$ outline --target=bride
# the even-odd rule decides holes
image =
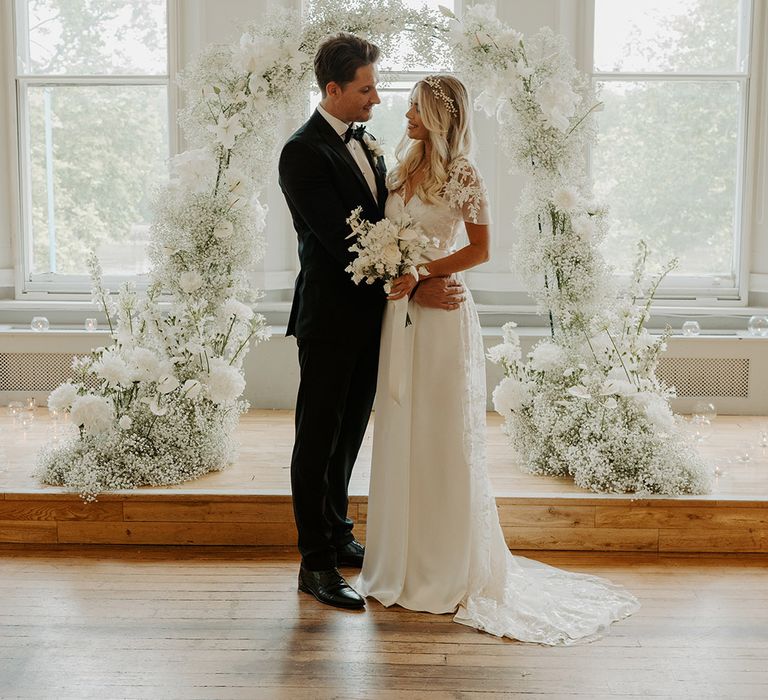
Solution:
[[[532,560],[512,555],[505,543],[487,473],[485,450],[485,389],[484,356],[477,311],[468,293],[466,301],[447,310],[408,303],[412,324],[394,336],[402,340],[392,348],[394,312],[388,304],[382,331],[365,557],[355,589],[387,606],[397,604],[410,610],[455,614],[455,621],[500,636],[551,645],[595,638],[613,622],[636,611],[639,602],[622,588],[598,577],[566,572]],[[407,132],[397,149],[398,163],[390,175],[386,217],[396,220],[406,214],[437,240],[418,269],[420,279],[455,275],[486,261],[489,256],[489,218],[486,188],[471,160],[470,110],[465,86],[453,76],[435,75],[416,83],[411,96]],[[398,402],[386,389],[391,365],[404,368],[405,389]],[[411,274],[396,279],[389,298],[395,300],[410,296],[418,282]],[[458,247],[464,229],[469,243]]]

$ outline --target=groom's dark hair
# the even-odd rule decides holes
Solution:
[[[343,32],[331,36],[322,42],[317,51],[314,61],[314,71],[322,96],[326,98],[326,87],[328,83],[335,82],[343,88],[347,84],[353,81],[358,68],[374,63],[379,59],[380,51],[377,46],[353,34]]]

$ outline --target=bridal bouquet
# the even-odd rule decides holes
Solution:
[[[402,275],[410,273],[418,278],[417,266],[423,259],[423,253],[433,242],[411,218],[405,215],[397,221],[385,218],[376,223],[360,218],[362,207],[357,207],[350,215],[347,222],[353,230],[347,238],[356,237],[356,242],[348,249],[357,255],[346,269],[352,275],[353,283],[358,284],[364,280],[368,284],[372,284],[377,280],[384,280],[384,291],[389,293],[392,281]]]

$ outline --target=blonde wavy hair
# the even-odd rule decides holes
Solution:
[[[424,178],[419,182],[412,195],[418,194],[424,202],[436,203],[448,178],[452,166],[457,159],[470,157],[472,148],[471,127],[471,113],[468,94],[464,84],[452,75],[431,75],[415,84],[411,94],[411,102],[417,105],[421,120],[428,131],[431,147]],[[388,188],[392,191],[400,190],[425,161],[426,146],[424,141],[412,139],[405,133],[395,151],[397,163],[388,176]]]

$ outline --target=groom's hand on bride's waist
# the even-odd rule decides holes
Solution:
[[[465,299],[465,288],[461,283],[449,277],[435,277],[428,279],[421,280],[412,294],[411,299],[420,306],[448,310],[458,309]]]

